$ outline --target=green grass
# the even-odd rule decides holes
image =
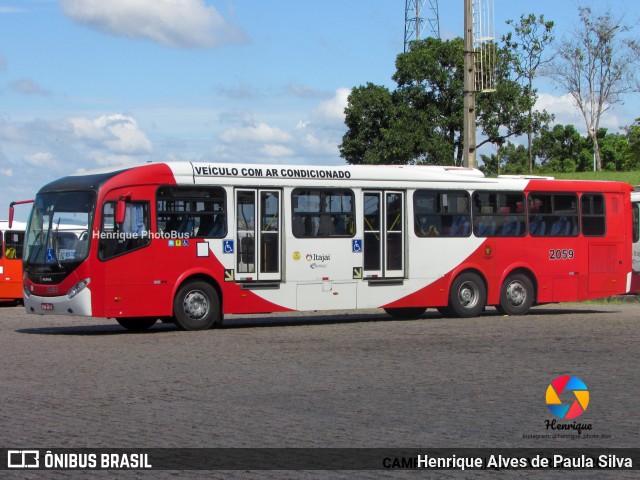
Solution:
[[[549,175],[555,178],[560,179],[591,180],[608,180],[625,182],[634,185],[640,185],[640,171],[618,172],[603,171],[601,172],[583,172],[561,173],[553,173]]]

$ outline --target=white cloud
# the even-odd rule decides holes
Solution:
[[[292,140],[292,135],[279,128],[270,126],[264,123],[259,123],[251,126],[241,127],[235,127],[225,130],[220,136],[220,140],[226,143],[246,142],[255,143],[285,143]]]
[[[0,139],[4,147],[5,157],[10,158],[13,163],[37,167],[48,174],[53,172],[70,173],[81,168],[90,169],[98,165],[132,163],[145,161],[153,149],[152,143],[138,125],[133,117],[120,114],[111,114],[92,118],[80,117],[58,120],[36,120],[24,123],[0,122]]]
[[[74,131],[73,137],[94,146],[101,146],[108,151],[112,153],[123,154],[130,154],[149,153],[152,149],[151,142],[144,133],[139,128],[135,119],[131,117],[120,114],[113,114],[99,117],[95,119],[79,118],[72,118],[69,122],[73,125]]]
[[[114,35],[151,40],[172,47],[215,47],[225,44],[244,43],[246,38],[242,32],[228,24],[214,7],[206,5],[202,0],[63,0],[60,4],[63,12],[76,22]]]
[[[140,163],[140,159],[132,155],[120,154],[111,154],[99,151],[93,151],[88,154],[88,157],[96,164],[100,166],[111,166],[130,165]]]
[[[48,168],[53,167],[57,167],[61,165],[53,158],[52,153],[48,152],[36,152],[36,153],[24,156],[23,159],[24,162],[30,165],[38,167],[47,166]]]
[[[540,93],[535,106],[537,110],[544,110],[555,115],[554,123],[564,125],[572,124],[582,135],[586,135],[587,131],[583,116],[580,112],[574,99],[571,94],[567,93],[559,96],[548,93]],[[600,128],[606,128],[611,131],[618,131],[624,123],[611,109],[602,115],[600,122]]]
[[[289,157],[295,154],[293,149],[280,145],[268,144],[260,147],[260,152],[264,155],[268,157],[272,157],[276,158],[281,157]]]
[[[343,125],[345,116],[344,111],[348,102],[348,97],[351,91],[349,88],[342,87],[337,89],[333,98],[323,102],[312,112],[312,117],[317,121],[322,123],[337,124]]]
[[[264,163],[283,162],[318,164],[338,164],[342,162],[339,153],[338,146],[345,131],[344,113],[350,88],[338,88],[332,97],[303,112],[288,112],[284,119],[291,125],[273,125],[272,121],[282,121],[281,115],[272,116],[266,121],[255,121],[252,112],[226,112],[219,116],[220,124],[231,123],[235,125],[224,130],[217,136],[218,142],[211,150],[210,155],[217,160]],[[297,114],[299,120],[294,120]]]

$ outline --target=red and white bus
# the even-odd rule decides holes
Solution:
[[[44,186],[38,193],[27,226],[24,261],[25,306],[29,313],[109,317],[131,330],[148,329],[158,318],[188,330],[205,329],[220,323],[225,314],[382,308],[395,317],[418,316],[431,306],[447,316],[473,317],[489,305],[508,315],[525,314],[533,304],[578,301],[625,293],[630,288],[632,265],[630,185],[621,182],[556,180],[539,177],[485,178],[479,170],[431,166],[299,166],[226,164],[178,162],[152,164],[66,177]]]
[[[0,221],[0,302],[5,303],[18,303],[22,301],[23,293],[23,288],[22,255],[26,223],[20,222],[12,222],[11,228],[8,221]]]

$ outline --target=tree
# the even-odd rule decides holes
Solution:
[[[462,165],[463,93],[463,41],[460,37],[446,41],[433,38],[428,38],[421,41],[412,42],[410,50],[397,56],[396,71],[393,77],[398,86],[394,96],[397,102],[406,106],[405,114],[411,118],[404,124],[423,139],[419,149],[413,153],[421,163]]]
[[[518,81],[522,81],[525,87],[526,94],[532,98],[528,112],[529,118],[529,125],[527,129],[529,173],[533,172],[534,163],[532,149],[532,138],[534,130],[533,115],[533,108],[537,96],[533,87],[533,81],[539,68],[553,59],[544,57],[544,50],[554,41],[554,22],[545,20],[543,14],[537,18],[533,13],[527,16],[521,15],[519,24],[510,19],[506,23],[513,26],[515,32],[508,32],[503,38],[504,46],[511,54],[511,62]]]
[[[354,88],[348,98],[348,107],[345,111],[345,122],[348,128],[349,135],[345,135],[340,146],[341,156],[346,159],[348,163],[379,163],[381,158],[385,158],[387,163],[406,163],[404,157],[396,159],[388,157],[388,136],[394,115],[395,106],[389,89],[369,83],[365,86]]]
[[[592,143],[580,135],[573,125],[554,125],[552,129],[546,127],[541,130],[539,138],[535,139],[533,143],[533,149],[536,155],[540,160],[540,171],[543,173],[564,172],[583,171],[588,170],[593,160],[592,147]]]
[[[596,17],[589,8],[579,8],[580,23],[575,32],[571,37],[560,42],[557,49],[557,54],[549,69],[548,75],[573,97],[582,115],[589,134],[593,142],[597,170],[602,170],[602,161],[598,138],[598,133],[601,116],[614,105],[619,102],[624,94],[638,90],[637,69],[640,62],[640,46],[635,39],[621,36],[630,31],[630,27],[623,25],[620,18],[614,19],[609,11]]]
[[[527,151],[524,146],[508,142],[498,150],[498,154],[485,155],[481,155],[483,164],[480,168],[486,176],[496,176],[502,174],[525,174],[527,171],[527,162],[528,160]]]
[[[495,91],[485,93],[479,93],[476,98],[477,110],[477,118],[485,139],[476,145],[476,149],[487,143],[492,143],[500,150],[508,138],[521,135],[527,132],[538,132],[542,125],[548,124],[552,117],[546,111],[538,112],[532,112],[537,96],[534,91],[530,91],[511,78],[511,56],[507,48],[496,49],[497,54]]]
[[[640,169],[640,118],[635,120],[634,124],[625,128],[628,147],[624,160],[623,169],[626,170],[635,170]]]
[[[463,42],[461,38],[446,41],[428,38],[412,42],[410,50],[396,58],[396,72],[392,78],[398,85],[394,91],[370,83],[352,90],[345,111],[345,121],[348,128],[339,147],[342,156],[350,164],[371,163],[421,163],[447,165],[462,165],[463,95]],[[510,73],[504,62],[497,84],[497,90],[484,100],[480,99],[477,106],[479,124],[487,138],[478,147],[488,142],[501,146],[509,136],[524,134],[529,123],[526,116],[530,104],[527,96],[522,94],[522,87],[508,77]]]
[[[625,135],[618,133],[607,133],[607,130],[603,128],[599,130],[598,137],[602,161],[602,166],[603,170],[614,171],[622,171],[625,167],[625,158],[629,149],[629,144]]]

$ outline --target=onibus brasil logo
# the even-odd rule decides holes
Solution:
[[[556,417],[568,420],[576,418],[583,414],[586,410],[589,403],[589,392],[586,385],[579,377],[566,375],[557,378],[551,382],[546,391],[546,402],[549,409]],[[565,401],[561,401],[561,396]]]

